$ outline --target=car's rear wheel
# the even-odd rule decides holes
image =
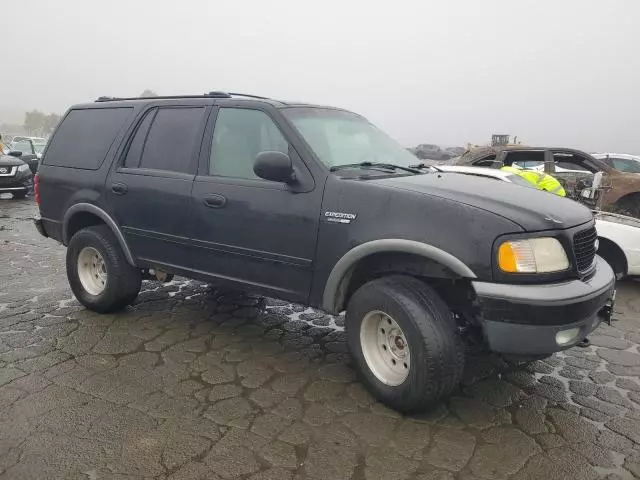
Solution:
[[[108,312],[120,309],[134,301],[140,290],[142,276],[141,271],[128,263],[118,242],[110,229],[104,224],[83,229],[74,234],[68,246],[66,262],[68,279],[72,290],[78,301],[88,308],[98,312]]]
[[[350,300],[346,315],[347,337],[353,357],[363,382],[377,399],[397,410],[405,412],[413,412],[427,409],[451,394],[462,378],[464,363],[464,346],[458,334],[450,311],[444,302],[431,287],[413,277],[391,276],[369,282],[356,291]]]

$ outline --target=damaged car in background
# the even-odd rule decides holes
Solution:
[[[564,148],[532,147],[520,145],[496,145],[471,148],[455,161],[455,165],[497,168],[514,165],[527,169],[542,171],[553,176],[563,185],[568,197],[586,203],[590,199],[593,207],[597,204],[599,209],[633,217],[640,218],[640,175],[626,171],[620,171],[601,159],[579,150]],[[600,173],[598,192],[597,197],[589,198],[583,194],[583,190],[591,188],[596,173]]]
[[[24,162],[21,158],[22,153],[12,151],[7,155],[0,155],[0,194],[7,193],[12,194],[14,199],[20,199],[24,198],[32,191],[33,185],[33,174],[28,163]]]

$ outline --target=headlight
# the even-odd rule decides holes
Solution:
[[[18,167],[18,172],[25,172],[29,170],[29,165],[27,164],[23,164]]]
[[[569,262],[565,250],[557,239],[548,237],[523,240],[507,241],[501,244],[498,251],[498,263],[501,270],[508,273],[545,273],[561,271],[565,270],[569,268]]]

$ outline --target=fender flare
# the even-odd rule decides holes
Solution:
[[[72,217],[76,214],[81,212],[85,212],[93,214],[100,218],[111,229],[124,253],[127,262],[133,266],[136,266],[131,252],[121,231],[116,223],[107,212],[92,204],[86,203],[78,203],[71,206],[66,212],[64,216],[62,228],[62,236],[64,245],[68,245],[70,240],[68,231],[68,227]]]
[[[357,263],[364,258],[377,253],[406,253],[421,256],[439,263],[445,266],[461,277],[473,279],[477,277],[471,269],[455,256],[437,247],[421,242],[403,239],[380,239],[358,245],[343,255],[334,266],[325,284],[322,306],[325,311],[336,313],[337,308],[336,301],[338,294],[345,289],[343,283]]]

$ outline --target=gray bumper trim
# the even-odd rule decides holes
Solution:
[[[589,279],[585,281],[579,280],[573,280],[565,282],[539,285],[521,285],[493,283],[473,281],[472,284],[477,296],[521,304],[529,304],[537,306],[559,306],[582,302],[595,298],[608,290],[612,289],[615,284],[615,276],[609,265],[600,257],[596,255],[596,265],[595,274]]]

